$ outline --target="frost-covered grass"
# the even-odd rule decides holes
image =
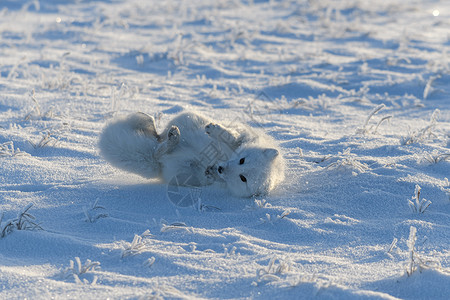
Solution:
[[[61,278],[66,279],[73,278],[76,283],[81,284],[88,284],[95,285],[98,277],[94,277],[91,283],[86,278],[82,278],[83,280],[79,277],[83,276],[91,271],[93,271],[100,267],[100,263],[96,261],[92,262],[91,260],[87,259],[83,265],[79,257],[75,257],[75,263],[71,259],[70,262],[69,267],[65,268],[60,274]]]
[[[0,239],[11,233],[15,230],[31,230],[42,229],[40,225],[35,222],[35,217],[29,213],[29,211],[33,204],[28,204],[25,208],[18,213],[16,218],[10,219],[3,222],[4,216],[3,211],[0,215]]]
[[[108,217],[108,213],[98,212],[100,211],[104,211],[106,208],[100,205],[98,205],[99,198],[98,198],[89,206],[87,206],[83,207],[83,211],[86,218],[85,217],[86,222],[88,222],[92,223],[101,218],[105,218]]]
[[[411,226],[410,229],[409,237],[407,241],[408,251],[408,262],[406,268],[406,272],[407,276],[412,276],[416,272],[423,272],[423,270],[430,269],[440,270],[441,268],[440,262],[434,259],[421,257],[421,255],[417,252],[416,248],[417,236],[417,229],[413,226]]]
[[[414,195],[412,199],[408,200],[408,204],[413,212],[418,213],[424,213],[427,209],[432,203],[432,202],[423,198],[421,200],[420,197],[421,189],[419,185],[416,185]]]
[[[19,1],[0,1],[0,247],[0,298],[141,299],[151,298],[208,299],[362,299],[447,299],[450,292],[450,171],[450,2],[443,0],[385,1],[377,0],[257,1],[235,0],[211,1],[141,1],[135,0],[99,1]],[[157,128],[162,128],[175,114],[192,109],[224,123],[238,120],[272,135],[280,144],[287,163],[286,181],[271,195],[249,199],[232,198],[226,191],[211,187],[195,190],[197,201],[193,207],[176,207],[168,198],[168,186],[144,179],[113,169],[98,155],[97,142],[101,129],[112,117],[140,110],[155,117]]]

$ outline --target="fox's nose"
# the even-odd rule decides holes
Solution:
[[[218,171],[221,175],[224,169],[222,166],[220,166],[218,167]]]

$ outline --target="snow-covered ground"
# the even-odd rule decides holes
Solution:
[[[22,1],[0,0],[0,209],[3,214],[0,226],[0,299],[101,298],[122,298],[331,299],[446,299],[450,293],[450,33],[450,0],[367,0],[267,1],[259,0],[181,1],[101,0],[97,1],[61,0]],[[259,127],[279,141],[288,165],[286,182],[270,195],[253,199],[234,198],[225,191],[209,188],[191,190],[179,189],[179,194],[193,193],[198,201],[194,207],[176,207],[168,198],[168,186],[113,169],[98,155],[97,142],[101,129],[112,117],[140,110],[155,116],[159,129],[178,112],[191,109],[226,123],[238,120]]]

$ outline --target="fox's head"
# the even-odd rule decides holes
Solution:
[[[233,159],[219,165],[217,169],[218,174],[226,183],[229,190],[235,195],[241,197],[250,197],[267,193],[284,178],[283,169],[283,163],[278,149],[268,148],[263,149],[254,147],[256,148],[247,148],[240,151],[234,155]]]

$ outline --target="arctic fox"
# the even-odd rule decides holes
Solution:
[[[250,197],[268,193],[284,179],[284,161],[273,140],[266,135],[242,124],[234,124],[229,128],[212,122],[205,117],[192,113],[183,113],[171,120],[162,133],[158,134],[155,125],[154,117],[138,112],[123,118],[116,119],[106,126],[100,136],[99,145],[101,155],[112,165],[120,169],[149,178],[159,178],[168,183],[176,176],[190,179],[186,182],[177,182],[181,185],[196,186],[204,186],[216,183],[223,185],[233,194],[240,197]]]

